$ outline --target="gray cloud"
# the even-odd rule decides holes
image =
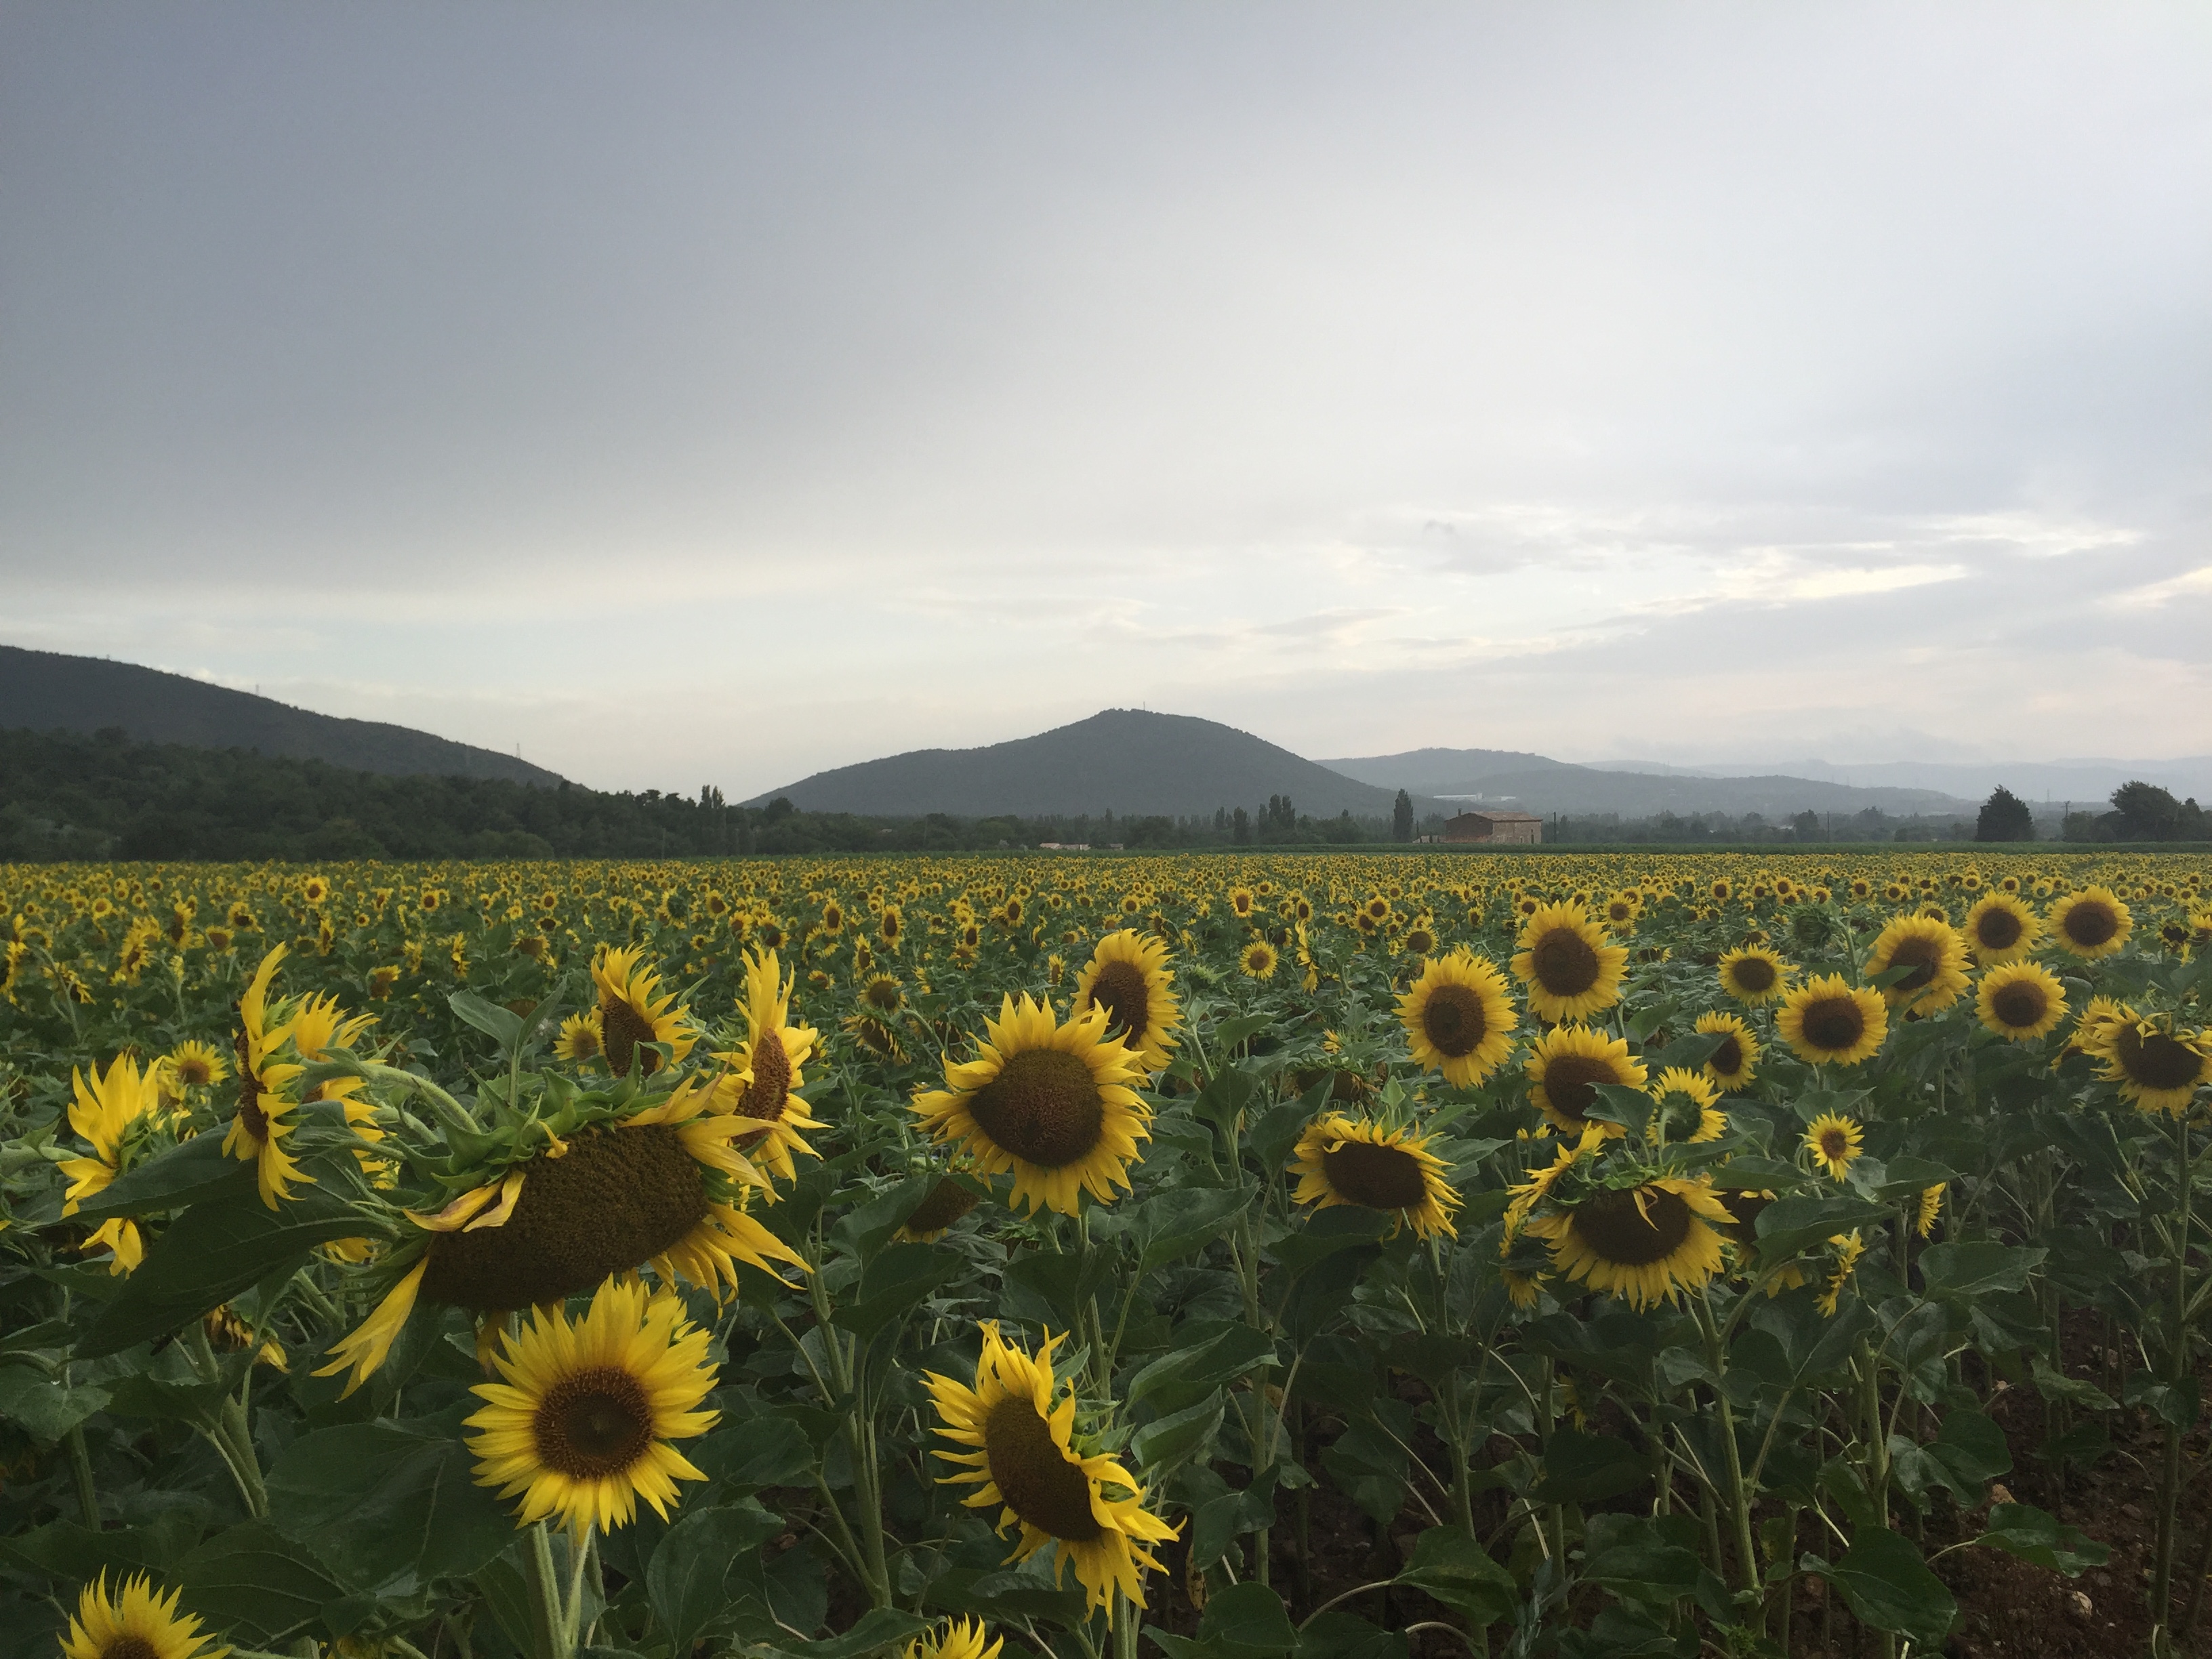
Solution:
[[[1992,752],[2095,752],[2115,724],[2139,752],[2212,749],[2204,663],[2212,552],[2212,28],[2173,7],[1223,7],[1065,12],[980,3],[866,9],[477,4],[17,8],[0,15],[0,637],[114,653],[510,747],[595,782],[670,785],[702,773],[742,793],[897,746],[982,742],[1135,700],[1234,720],[1312,754],[1444,744],[1692,757],[1908,731]]]

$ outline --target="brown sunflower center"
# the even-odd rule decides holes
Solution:
[[[2032,980],[2017,980],[2002,986],[1991,995],[1990,1008],[1998,1024],[2009,1028],[2024,1029],[2034,1026],[2044,1018],[2049,1009],[2049,995],[2042,985]]]
[[[792,1067],[779,1031],[772,1028],[764,1030],[755,1043],[750,1062],[753,1078],[738,1109],[740,1115],[771,1122],[780,1121],[783,1115],[792,1081]]]
[[[1541,937],[1532,948],[1531,956],[1535,978],[1546,991],[1557,997],[1572,997],[1587,992],[1596,983],[1601,973],[1601,962],[1594,948],[1575,930],[1556,927]]]
[[[1542,1082],[1545,1095],[1557,1112],[1571,1120],[1582,1121],[1595,1100],[1595,1090],[1598,1085],[1617,1084],[1622,1080],[1609,1062],[1601,1057],[1569,1054],[1551,1060],[1545,1067]]]
[[[422,1293],[431,1301],[483,1311],[521,1310],[592,1290],[611,1275],[635,1269],[678,1243],[708,1212],[708,1200],[702,1172],[673,1126],[652,1125],[583,1133],[572,1138],[564,1157],[539,1156],[523,1166],[526,1182],[507,1222],[495,1228],[436,1234],[432,1243]]]
[[[1765,957],[1753,956],[1741,958],[1730,964],[1729,971],[1734,985],[1743,993],[1753,995],[1762,994],[1771,990],[1776,982],[1777,972],[1772,962]]]
[[[1617,1265],[1641,1267],[1665,1259],[1687,1238],[1693,1215],[1684,1199],[1662,1188],[1648,1188],[1626,1191],[1600,1192],[1574,1210],[1571,1226],[1577,1237],[1603,1260]],[[1637,1201],[1639,1191],[1644,1200],[1641,1208]]]
[[[881,1012],[895,1012],[900,1008],[902,1000],[901,989],[897,982],[888,978],[879,978],[872,981],[864,994],[864,1000],[873,1008]]]
[[[1850,1144],[1847,1133],[1840,1129],[1831,1127],[1822,1132],[1819,1143],[1819,1151],[1823,1158],[1832,1163],[1844,1160],[1850,1151]]]
[[[975,1194],[960,1183],[949,1178],[940,1178],[903,1224],[908,1234],[921,1235],[943,1231],[974,1209],[979,1201]]]
[[[2118,931],[2119,920],[2113,908],[2100,900],[2091,898],[2080,901],[2067,911],[2062,925],[2068,939],[2077,945],[2093,949],[2109,942]]]
[[[621,1473],[635,1465],[646,1453],[653,1440],[653,1412],[641,1385],[625,1370],[611,1366],[593,1368],[563,1376],[547,1390],[532,1417],[532,1426],[540,1461],[549,1468],[574,1480],[590,1480]]]
[[[1764,1194],[1738,1189],[1723,1189],[1716,1194],[1735,1221],[1729,1231],[1738,1242],[1749,1243],[1756,1238],[1755,1224],[1759,1215],[1774,1200]]]
[[[268,1116],[257,1103],[262,1092],[256,1079],[249,1073],[240,1078],[238,1116],[255,1142],[265,1144],[270,1139]]]
[[[1431,1045],[1448,1058],[1457,1059],[1473,1053],[1488,1035],[1488,1021],[1480,997],[1468,986],[1449,982],[1435,987],[1422,1008],[1421,1019],[1423,1031]]]
[[[1725,1079],[1732,1079],[1741,1073],[1745,1065],[1744,1049],[1738,1036],[1731,1030],[1724,1035],[1719,1045],[1708,1058],[1706,1065],[1717,1076]]]
[[[638,1058],[639,1045],[655,1041],[653,1025],[626,1000],[603,1002],[600,1008],[605,1053],[611,1069],[619,1077],[627,1077]],[[659,1067],[659,1057],[647,1050],[642,1070],[647,1076]]]
[[[1891,988],[1897,992],[1913,992],[1923,988],[1933,981],[1941,961],[1942,951],[1940,941],[1924,937],[1916,936],[1903,939],[1892,954],[1888,964],[1889,968],[1910,967],[1913,970]]]
[[[1127,961],[1116,960],[1103,964],[1094,980],[1089,994],[1091,1005],[1108,1011],[1109,1030],[1118,1030],[1127,1043],[1139,1043],[1148,1028],[1150,1010],[1145,976],[1140,968]]]
[[[159,1650],[148,1638],[133,1632],[126,1632],[115,1637],[100,1650],[100,1659],[159,1659]]]
[[[1419,1206],[1428,1194],[1421,1164],[1413,1154],[1394,1146],[1349,1140],[1332,1151],[1323,1152],[1322,1162],[1330,1186],[1341,1197],[1356,1205],[1379,1210],[1401,1210]]]
[[[1802,1031],[1807,1044],[1821,1052],[1841,1053],[1849,1050],[1863,1038],[1866,1029],[1865,1015],[1855,999],[1848,996],[1827,996],[1811,1001],[1802,1011]]]
[[[1089,1064],[1078,1056],[1056,1049],[1030,1049],[1011,1056],[994,1079],[968,1098],[968,1110],[979,1126],[1000,1146],[1028,1163],[1044,1168],[1059,1168],[1081,1159],[1098,1144],[1103,1132],[1104,1104]]]
[[[2014,945],[2022,935],[2023,927],[2020,917],[2008,908],[1997,905],[1984,912],[1975,921],[1975,935],[1978,944],[1989,950],[2007,950]]]
[[[1406,946],[1410,952],[1425,955],[1433,949],[1435,942],[1434,937],[1428,930],[1422,928],[1414,928],[1408,933],[1406,939]]]
[[[1097,1539],[1103,1530],[1092,1513],[1089,1480],[1079,1467],[1069,1462],[1054,1437],[1050,1427],[1029,1399],[1010,1396],[994,1405],[985,1418],[983,1437],[989,1474],[1006,1503],[1024,1522],[1057,1539],[1082,1543]]]
[[[197,1056],[187,1056],[176,1062],[176,1075],[179,1082],[188,1086],[204,1086],[211,1081],[211,1068],[206,1060]]]
[[[2121,1026],[2113,1040],[2112,1051],[2129,1079],[2144,1089],[2167,1091],[2189,1087],[2198,1080],[2204,1064],[2199,1055],[2187,1045],[2160,1031],[2145,1036],[2131,1024]]]

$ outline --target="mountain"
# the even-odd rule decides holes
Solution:
[[[1617,770],[1566,763],[1547,757],[1515,751],[1428,748],[1395,755],[1326,761],[1320,763],[1360,781],[1456,804],[1501,805],[1534,813],[1617,814],[1626,818],[1717,811],[1736,816],[1754,811],[1773,819],[1805,811],[1850,814],[1870,808],[1899,816],[1948,816],[1973,811],[1973,801],[1937,790],[1900,787],[1860,787],[1777,773],[1738,777],[1636,763]]]
[[[558,775],[513,757],[395,725],[325,715],[177,674],[109,659],[48,653],[0,645],[0,726],[89,733],[118,727],[137,742],[247,750],[387,775],[428,775],[500,779],[551,787],[564,781]]]
[[[917,750],[826,771],[755,798],[750,805],[784,797],[801,810],[897,817],[1096,814],[1207,816],[1222,808],[1257,808],[1273,794],[1288,794],[1298,811],[1318,817],[1389,817],[1395,790],[1360,782],[1243,732],[1205,719],[1121,708],[1031,737],[973,749]]]
[[[1467,792],[1475,781],[1490,776],[1552,769],[1569,769],[1570,764],[1528,752],[1431,747],[1382,757],[1321,760],[1316,763],[1372,786],[1427,795]]]
[[[1932,789],[1978,801],[2001,785],[2034,805],[2048,801],[2054,810],[2068,801],[2078,808],[2099,807],[2123,783],[2139,779],[2166,788],[2179,798],[2212,799],[2212,755],[2154,760],[2128,760],[2092,757],[2035,762],[1905,761],[1868,763],[1838,763],[1820,760],[1686,766],[1618,759],[1602,763],[1616,769],[1678,775],[1727,776],[1754,772],[1783,772],[1863,787],[1904,787]]]

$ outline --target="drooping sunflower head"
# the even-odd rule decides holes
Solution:
[[[1735,1014],[1716,1011],[1700,1014],[1693,1028],[1698,1034],[1717,1036],[1721,1041],[1704,1063],[1704,1073],[1727,1093],[1741,1092],[1754,1080],[1760,1048],[1747,1024]]]
[[[1545,1020],[1554,1023],[1584,1018],[1616,1002],[1629,951],[1626,946],[1608,944],[1604,932],[1578,903],[1541,904],[1522,926],[1510,969],[1524,984],[1529,1006]]]
[[[1546,1033],[1534,1044],[1525,1062],[1532,1100],[1559,1134],[1579,1135],[1594,1123],[1610,1139],[1626,1135],[1625,1126],[1590,1119],[1587,1113],[1597,1102],[1596,1088],[1609,1085],[1643,1089],[1649,1079],[1646,1068],[1631,1055],[1626,1040],[1583,1027],[1563,1025]]]
[[[179,1589],[159,1594],[143,1573],[121,1580],[111,1593],[105,1570],[81,1592],[77,1610],[60,1644],[66,1659],[221,1659],[232,1650],[226,1645],[211,1645],[211,1638],[201,1633],[199,1618],[178,1613]]]
[[[1462,949],[1425,961],[1419,976],[1396,1005],[1415,1063],[1442,1073],[1447,1082],[1462,1088],[1479,1085],[1506,1060],[1511,1053],[1517,1021],[1504,975],[1487,959]]]
[[[1902,978],[1884,988],[1882,994],[1891,1006],[1910,1008],[1919,1013],[1935,1013],[1953,1006],[1966,986],[1965,939],[1946,921],[1919,915],[1895,917],[1882,928],[1873,946],[1864,969],[1868,978],[1900,969],[1907,970]]]
[[[670,1048],[672,1061],[681,1063],[696,1044],[698,1036],[690,1024],[688,1006],[677,1006],[674,993],[660,994],[659,972],[643,963],[641,948],[624,946],[606,950],[592,965],[606,1062],[617,1077],[628,1077],[634,1069],[648,1077],[661,1066],[661,1056],[647,1044],[665,1044]]]
[[[981,1325],[982,1347],[972,1386],[933,1372],[925,1376],[938,1419],[937,1433],[959,1449],[936,1453],[957,1469],[939,1484],[974,1486],[963,1505],[981,1509],[1000,1506],[996,1529],[1020,1528],[1010,1562],[1052,1548],[1054,1583],[1071,1565],[1091,1607],[1112,1613],[1115,1589],[1143,1608],[1142,1571],[1162,1569],[1146,1547],[1173,1537],[1176,1531],[1145,1509],[1146,1490],[1109,1454],[1082,1455],[1073,1443],[1077,1404],[1072,1383],[1062,1395],[1054,1386],[1051,1354],[1061,1338],[1048,1334],[1037,1356],[1002,1340],[995,1322]]]
[[[1394,1231],[1409,1224],[1423,1240],[1437,1234],[1457,1237],[1451,1218],[1462,1200],[1444,1179],[1446,1166],[1428,1150],[1431,1138],[1416,1135],[1412,1130],[1329,1112],[1307,1127],[1297,1145],[1289,1170],[1299,1177],[1293,1200],[1324,1208],[1349,1205],[1382,1212],[1394,1217]]]
[[[1976,1012],[1982,1024],[1991,1032],[2015,1042],[2027,1042],[2047,1034],[2063,1018],[2068,1005],[2061,982],[2047,969],[2033,961],[2013,960],[1992,967],[1983,975],[1976,994]]]
[[[580,1540],[587,1528],[607,1529],[630,1522],[641,1497],[665,1518],[679,1480],[706,1479],[671,1443],[711,1429],[720,1413],[696,1409],[715,1385],[717,1371],[708,1358],[708,1334],[690,1325],[679,1300],[669,1291],[650,1293],[641,1282],[609,1279],[595,1292],[589,1311],[573,1323],[557,1306],[537,1311],[519,1333],[503,1333],[493,1363],[501,1379],[472,1389],[488,1403],[467,1419],[477,1484],[498,1488],[501,1498],[521,1498],[518,1525],[556,1519]]]
[[[1262,981],[1272,979],[1280,959],[1274,947],[1265,939],[1254,939],[1244,946],[1239,957],[1239,969],[1246,976]]]
[[[2061,898],[2050,913],[2050,925],[2057,943],[2071,954],[2085,959],[2098,959],[2124,949],[2133,927],[2130,908],[2108,887],[2094,884]]]
[[[2178,1028],[2170,1014],[2143,1018],[2109,1020],[2100,1028],[2096,1052],[2103,1062],[2102,1076],[2118,1084],[2122,1095],[2146,1111],[2160,1111],[2179,1115],[2186,1113],[2198,1089],[2212,1080],[2212,1032]]]
[[[940,1176],[901,1225],[897,1236],[907,1242],[927,1243],[942,1237],[951,1227],[975,1209],[981,1200],[976,1192],[969,1185],[947,1174]]]
[[[1121,1041],[1107,1036],[1109,1014],[1097,1004],[1059,1024],[1049,1006],[1007,994],[974,1061],[945,1063],[945,1089],[917,1094],[911,1109],[936,1139],[959,1144],[986,1175],[1012,1174],[1015,1201],[1073,1215],[1082,1190],[1104,1203],[1129,1186],[1127,1168],[1139,1157],[1137,1140],[1150,1138],[1149,1112],[1133,1090],[1143,1076],[1141,1062]]]
[[[1868,988],[1852,987],[1838,974],[1815,977],[1790,990],[1776,1022],[1784,1039],[1802,1059],[1811,1064],[1856,1065],[1879,1050],[1887,1032],[1887,1007],[1881,994]]]
[[[1735,1000],[1747,1006],[1762,1006],[1785,994],[1790,970],[1779,956],[1764,946],[1753,945],[1730,950],[1719,959],[1717,971],[1722,989]]]
[[[1804,1147],[1817,1165],[1836,1180],[1844,1180],[1850,1164],[1863,1154],[1863,1130],[1856,1121],[1838,1113],[1824,1113],[1813,1121],[1804,1138]]]
[[[1701,1073],[1671,1066],[1665,1069],[1648,1088],[1656,1104],[1647,1132],[1650,1139],[1663,1144],[1703,1143],[1718,1139],[1729,1126],[1727,1115],[1717,1109],[1718,1088]]]
[[[1638,1310],[1705,1284],[1723,1267],[1722,1237],[1714,1224],[1728,1225],[1733,1218],[1709,1182],[1654,1175],[1631,1187],[1601,1186],[1584,1191],[1573,1204],[1534,1217],[1526,1224],[1527,1234],[1551,1241],[1554,1268],[1595,1291],[1612,1292]]]
[[[1174,1032],[1183,1017],[1172,984],[1174,974],[1167,966],[1170,953],[1164,941],[1132,928],[1122,928],[1101,939],[1077,980],[1073,1010],[1078,1015],[1095,1007],[1105,1011],[1109,1031],[1139,1056],[1146,1072],[1158,1072],[1168,1065],[1177,1041]]]
[[[2039,941],[2043,925],[2032,908],[2010,890],[1994,889],[1984,894],[1966,913],[1963,932],[1977,962],[1986,968],[2019,959],[2032,953]]]

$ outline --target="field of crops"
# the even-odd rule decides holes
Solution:
[[[423,1659],[745,1655],[1359,1659],[1462,1652],[1567,1656],[2187,1651],[2212,1559],[2197,1379],[2211,1286],[2211,866],[2198,857],[2032,849],[1785,854],[1030,855],[709,863],[0,867],[0,1654]]]

